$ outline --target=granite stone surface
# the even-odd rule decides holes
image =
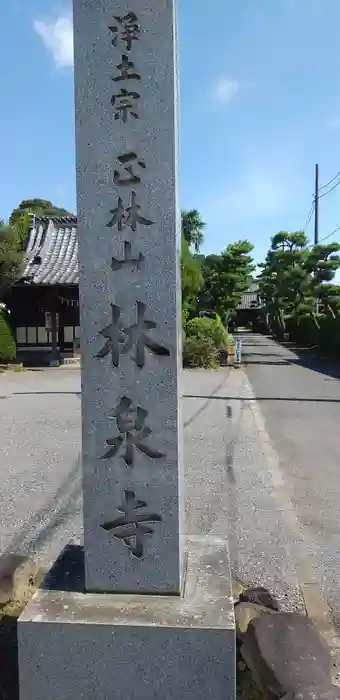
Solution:
[[[87,700],[109,700],[113,697],[132,700],[177,700],[181,698],[196,700],[233,700],[235,696],[235,629],[233,605],[231,594],[228,552],[224,539],[205,536],[190,538],[186,544],[186,578],[182,596],[105,594],[81,593],[84,570],[82,563],[82,548],[74,546],[68,548],[46,581],[45,588],[37,592],[20,619],[18,629],[20,681],[20,700],[64,700],[68,698]],[[62,591],[62,581],[69,581]]]
[[[179,254],[180,246],[180,218],[178,206],[177,161],[177,68],[175,0],[136,0],[127,6],[126,0],[83,0],[74,2],[75,67],[78,222],[82,363],[84,526],[86,585],[88,591],[101,592],[180,593],[182,564],[179,542],[181,511],[181,447],[179,401],[179,367],[181,363]]]

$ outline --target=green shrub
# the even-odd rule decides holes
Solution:
[[[5,363],[14,360],[16,356],[16,345],[14,340],[9,326],[5,317],[4,313],[0,310],[0,361]]]
[[[194,367],[215,368],[219,367],[219,356],[220,354],[213,342],[210,338],[199,338],[186,336],[184,340],[183,349],[183,364],[187,367]]]
[[[222,323],[220,318],[217,315],[216,319],[208,317],[197,317],[188,321],[186,325],[186,334],[189,336],[201,339],[210,338],[213,342],[217,350],[221,350],[225,349],[227,344],[228,334]]]
[[[183,347],[183,361],[185,366],[213,368],[219,366],[221,353],[227,349],[228,334],[220,319],[217,315],[215,319],[207,317],[197,317],[190,320],[186,323]]]

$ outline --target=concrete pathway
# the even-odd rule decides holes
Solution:
[[[301,526],[314,576],[331,608],[336,625],[340,631],[340,405],[340,367],[323,360],[317,360],[309,355],[299,356],[291,350],[281,346],[267,337],[250,334],[244,337],[244,356],[247,374],[251,383],[257,403],[261,409],[272,444],[278,456],[281,469]]]

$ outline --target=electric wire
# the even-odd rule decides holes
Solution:
[[[340,175],[340,170],[331,180],[324,185],[319,188],[318,192],[326,188],[336,180]]]
[[[318,195],[318,199],[320,199],[326,196],[340,185],[340,177],[339,180],[326,192],[319,196]]]

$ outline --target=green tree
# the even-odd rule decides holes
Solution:
[[[290,314],[296,316],[309,309],[311,300],[310,275],[305,265],[308,254],[307,245],[308,241],[305,233],[300,231],[290,233],[281,231],[271,238],[271,247],[267,254],[265,262],[259,266],[263,270],[258,278],[260,295],[265,302],[269,326],[274,326],[281,334],[285,332],[285,317]]]
[[[0,307],[0,362],[4,362],[6,363],[15,359],[16,355],[16,346],[11,330],[10,326],[7,319],[7,315],[5,311]]]
[[[39,216],[61,216],[73,216],[70,212],[63,208],[54,206],[51,201],[35,198],[36,199],[24,200],[14,209],[8,223],[13,224],[25,214]]]
[[[184,317],[185,319],[190,313],[190,312],[195,310],[199,292],[203,285],[203,277],[199,261],[192,255],[187,242],[182,235],[181,266],[182,300],[182,305]]]
[[[25,250],[28,235],[31,223],[32,215],[43,217],[52,217],[73,216],[70,212],[63,208],[57,207],[49,201],[38,198],[23,201],[13,210],[10,216],[9,223],[16,228],[18,234],[20,249]]]
[[[218,314],[226,325],[235,313],[240,302],[243,293],[249,288],[254,270],[253,258],[250,254],[254,248],[248,240],[242,240],[231,244],[219,255],[211,255],[204,259],[203,266],[204,284],[202,292],[199,297],[198,308],[202,311],[210,310]]]
[[[23,265],[23,255],[19,248],[18,236],[15,228],[7,224],[2,223],[0,226],[0,299],[4,298],[5,294],[12,285],[17,281],[21,274]]]
[[[327,244],[318,244],[314,246],[307,256],[305,266],[310,276],[311,294],[315,307],[315,301],[318,301],[318,309],[327,315],[330,314],[334,319],[340,308],[340,287],[331,283],[337,271],[340,267],[340,256],[337,254],[340,250],[340,244],[334,242]]]
[[[182,211],[182,234],[190,247],[193,247],[196,253],[198,252],[204,240],[204,230],[206,225],[201,218],[200,213],[196,210],[191,210],[189,211]]]
[[[265,301],[269,325],[281,333],[285,332],[287,318],[293,318],[298,326],[302,317],[310,316],[318,326],[318,311],[334,317],[340,307],[340,288],[330,283],[340,265],[340,258],[337,254],[340,250],[340,245],[336,243],[325,245],[320,244],[309,248],[307,237],[302,231],[292,233],[284,232],[277,233],[271,240],[271,247],[267,255],[265,263],[261,265],[262,271],[259,277],[260,294]]]

